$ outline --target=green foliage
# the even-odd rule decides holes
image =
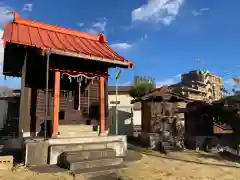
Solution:
[[[139,99],[146,94],[150,92],[156,88],[156,84],[154,78],[143,76],[139,76],[135,75],[134,78],[133,84],[132,87],[129,92],[130,96],[132,96],[135,100]]]

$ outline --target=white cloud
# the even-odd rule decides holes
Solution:
[[[97,33],[105,33],[108,20],[105,16],[104,18],[98,19],[97,22],[93,23],[91,27],[86,30],[90,33],[96,34]]]
[[[132,47],[132,44],[126,43],[117,43],[109,45],[114,49],[118,50],[123,49],[128,49]]]
[[[181,78],[181,74],[174,76],[172,78],[164,79],[166,80],[156,81],[156,86],[159,87],[163,86],[164,85],[171,85],[179,82]]]
[[[196,16],[200,16],[204,14],[203,13],[210,10],[209,8],[202,8],[198,10],[194,10],[192,11],[192,15],[196,17]]]
[[[77,26],[82,27],[84,26],[84,23],[82,23],[78,22],[77,24],[76,22]]]
[[[26,11],[31,12],[33,9],[33,4],[29,3],[28,4],[24,4],[23,9],[22,7],[22,11]]]
[[[184,3],[184,0],[148,0],[148,2],[140,7],[132,11],[132,21],[151,21],[160,22],[166,25],[169,25],[176,17],[179,13],[179,11],[181,7]]]

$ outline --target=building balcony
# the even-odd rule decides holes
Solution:
[[[184,86],[180,89],[182,89],[182,91],[192,92],[206,94],[208,93],[206,92],[205,89],[197,87],[196,88]]]

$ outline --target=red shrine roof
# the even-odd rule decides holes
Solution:
[[[14,20],[6,25],[3,36],[3,40],[6,42],[21,44],[28,46],[32,46],[40,48],[44,50],[49,50],[55,53],[59,53],[65,55],[82,58],[94,60],[111,63],[122,65],[128,67],[132,67],[133,63],[127,60],[114,51],[107,43],[105,35],[99,34],[91,34],[86,32],[82,32],[58,26],[19,17],[18,14],[13,12],[14,16]]]

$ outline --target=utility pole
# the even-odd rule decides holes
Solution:
[[[115,115],[116,115],[115,119],[116,127],[116,135],[118,135],[118,81],[120,77],[121,73],[121,68],[120,70],[116,72],[116,110]]]

